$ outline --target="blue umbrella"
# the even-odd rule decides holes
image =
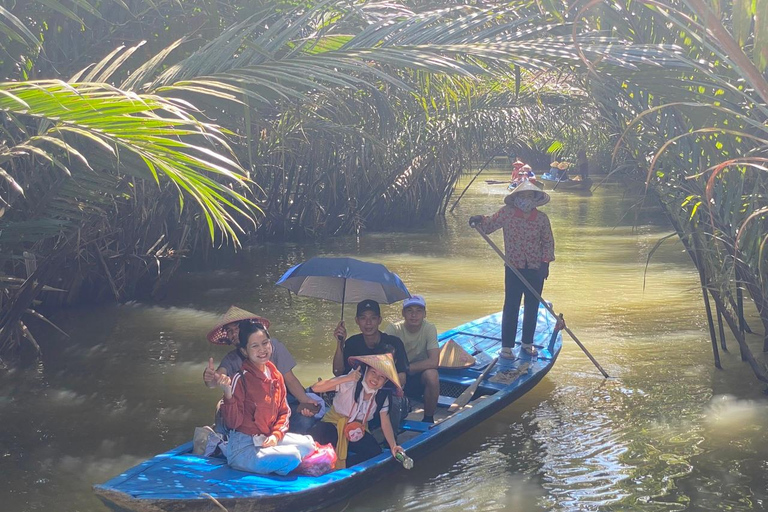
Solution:
[[[315,257],[291,268],[275,284],[286,288],[298,295],[325,299],[342,303],[342,321],[344,302],[358,302],[368,299],[387,304],[403,300],[410,297],[410,293],[398,275],[390,271],[383,265],[350,258],[333,258]]]

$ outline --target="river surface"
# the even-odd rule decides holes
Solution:
[[[543,293],[613,378],[605,381],[576,344],[567,339],[554,369],[526,396],[433,454],[347,501],[332,506],[328,511],[586,511],[765,510],[768,506],[768,407],[765,396],[731,340],[732,352],[722,355],[724,371],[715,370],[696,272],[675,238],[662,245],[646,268],[647,256],[658,240],[672,231],[658,211],[648,204],[637,217],[627,211],[639,199],[612,183],[589,196],[556,190],[545,210],[551,218],[556,241],[556,259]],[[500,259],[466,222],[470,214],[494,212],[502,203],[506,187],[486,184],[480,178],[447,218],[391,233],[377,233],[313,243],[272,243],[246,250],[213,269],[187,268],[176,276],[164,301],[71,309],[56,314],[56,322],[72,336],[68,341],[43,330],[44,360],[26,370],[0,371],[0,511],[106,512],[90,488],[147,458],[190,440],[195,426],[209,424],[219,392],[203,387],[201,376],[208,357],[219,360],[228,350],[208,344],[204,335],[232,302],[272,320],[272,334],[286,344],[299,363],[294,373],[307,385],[330,374],[334,343],[330,334],[340,315],[339,304],[290,295],[273,284],[287,268],[315,255],[348,255],[383,263],[400,275],[411,291],[427,296],[428,317],[441,331],[501,309],[503,298],[503,268]],[[396,304],[382,309],[385,319],[398,320],[399,308]],[[354,306],[345,309],[351,334]],[[501,172],[484,177],[505,179]],[[492,237],[501,245],[500,232]]]

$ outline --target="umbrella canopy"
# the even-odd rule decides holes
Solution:
[[[366,299],[371,299],[381,303],[392,303],[410,297],[410,293],[398,275],[390,271],[383,265],[350,258],[333,258],[315,257],[290,269],[275,284],[286,288],[298,295],[325,299],[341,303],[350,302],[359,302]]]

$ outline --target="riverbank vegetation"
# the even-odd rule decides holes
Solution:
[[[767,196],[765,173],[768,160],[768,82],[765,77],[768,60],[768,5],[766,1],[709,2],[701,0],[688,0],[677,3],[627,3],[625,7],[610,9],[595,3],[583,7],[574,21],[573,33],[588,25],[612,26],[615,33],[630,33],[636,43],[679,45],[690,67],[677,76],[666,73],[647,73],[633,82],[615,80],[603,74],[590,74],[590,94],[606,117],[612,119],[619,133],[614,153],[617,172],[628,172],[645,184],[649,195],[658,200],[699,272],[709,324],[715,364],[720,367],[719,348],[726,351],[725,325],[736,339],[741,355],[759,380],[768,382],[767,366],[754,355],[744,335],[750,330],[744,319],[744,298],[750,296],[762,322],[762,331],[768,333],[768,284],[765,263]],[[768,352],[768,336],[762,350]]]
[[[51,304],[105,299],[124,300],[160,291],[185,256],[275,237],[328,236],[388,227],[445,213],[456,182],[470,164],[498,154],[559,148],[566,155],[586,145],[594,159],[616,146],[615,171],[639,176],[661,201],[702,272],[703,290],[714,300],[719,316],[734,325],[743,286],[761,309],[766,299],[762,265],[762,203],[765,102],[757,82],[765,68],[766,35],[754,29],[763,0],[713,8],[693,0],[671,4],[627,2],[457,4],[453,2],[262,2],[34,0],[0,11],[3,133],[0,155],[0,251],[3,257],[3,299],[0,320],[0,354],[15,354],[22,343],[38,346],[27,325],[40,298]],[[751,234],[740,237],[743,222]]]

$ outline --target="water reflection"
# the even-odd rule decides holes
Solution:
[[[411,472],[404,471],[329,511],[600,510],[764,510],[768,483],[768,407],[735,349],[722,355],[725,372],[714,371],[696,274],[678,242],[665,242],[645,269],[648,252],[670,229],[651,206],[637,216],[624,214],[635,200],[611,184],[598,188],[592,197],[557,190],[546,208],[555,233],[558,254],[543,292],[613,378],[606,382],[574,344],[568,341],[552,373],[524,398],[418,463]],[[4,509],[103,512],[107,509],[92,495],[89,486],[189,439],[195,426],[209,423],[218,394],[201,385],[203,366],[208,357],[221,358],[228,349],[207,344],[205,334],[232,302],[271,319],[273,334],[287,344],[299,364],[294,373],[306,384],[329,375],[335,343],[330,334],[340,315],[340,305],[315,299],[291,297],[273,284],[288,267],[316,255],[348,255],[381,262],[400,275],[413,292],[427,295],[429,319],[443,330],[502,308],[503,274],[500,260],[465,222],[470,214],[494,212],[501,204],[506,188],[477,182],[445,221],[419,225],[398,233],[381,233],[308,244],[269,244],[220,259],[217,271],[189,267],[175,280],[163,304],[133,304],[74,309],[62,312],[56,320],[72,335],[72,340],[44,339],[45,360],[32,368],[0,374],[0,497]],[[396,321],[400,312],[397,305],[384,307],[384,317]],[[354,305],[344,311],[351,331]]]

